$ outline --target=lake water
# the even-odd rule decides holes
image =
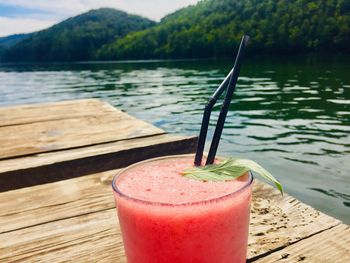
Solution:
[[[287,193],[312,206],[345,222],[350,224],[350,58],[345,56],[339,56],[331,59],[309,56],[288,58],[249,58],[244,62],[218,151],[220,155],[245,157],[257,161],[282,182]],[[100,98],[136,117],[152,123],[170,133],[193,135],[198,135],[203,109],[207,100],[231,68],[232,61],[205,61],[164,61],[117,63],[34,64],[0,64],[0,106],[56,101],[85,98]],[[220,107],[219,103],[212,115],[212,121],[208,135],[209,143]]]

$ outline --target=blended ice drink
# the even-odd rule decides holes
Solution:
[[[180,263],[184,262],[209,263],[235,263],[246,262],[248,232],[252,186],[252,175],[248,173],[236,179],[218,182],[194,180],[183,176],[182,172],[187,168],[193,166],[193,156],[183,155],[153,159],[130,166],[117,175],[113,181],[114,194],[128,263]]]

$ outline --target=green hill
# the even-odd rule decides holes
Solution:
[[[293,54],[299,52],[319,51],[338,52],[350,52],[350,2],[346,0],[298,0],[294,1],[284,0],[202,0],[198,4],[181,9],[163,18],[159,23],[120,11],[106,8],[91,11],[64,21],[50,28],[21,37],[11,36],[7,38],[0,38],[0,60],[5,61],[66,61],[140,59],[169,58],[188,58],[231,57],[234,49],[244,32],[251,36],[249,53],[284,53]]]
[[[22,40],[30,36],[32,34],[14,34],[16,35],[12,35],[4,37],[0,37],[0,48],[6,48],[12,46],[16,44]]]
[[[71,61],[90,60],[94,58],[94,53],[104,44],[110,43],[114,40],[124,36],[130,32],[144,29],[154,25],[154,21],[135,15],[130,15],[124,12],[113,9],[103,8],[102,9],[92,10],[86,13],[70,18],[47,29],[34,33],[22,40],[9,47],[3,51],[2,61]]]
[[[250,35],[251,39],[249,49],[251,53],[270,52],[279,52],[289,53],[294,52],[320,51],[324,50],[350,52],[350,2],[346,0],[298,0],[294,1],[282,0],[268,0],[264,1],[258,0],[203,0],[196,5],[184,8],[163,18],[160,23],[153,27],[142,31],[130,33],[123,38],[118,39],[112,43],[104,46],[98,51],[98,58],[107,60],[116,59],[182,58],[224,57],[232,56],[233,48],[237,44],[243,33]]]
[[[14,34],[16,35],[12,35],[4,37],[0,37],[0,58],[5,51],[5,50],[21,41],[25,38],[26,38],[31,34]]]

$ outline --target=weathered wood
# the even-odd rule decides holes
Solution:
[[[286,262],[307,262],[330,263],[328,262],[337,263],[341,263],[350,262],[350,227],[346,225],[342,224],[323,232],[286,247],[256,261],[257,263]]]
[[[57,221],[49,224],[44,224],[16,231],[3,234],[0,237],[0,262],[119,262],[125,262],[123,247],[116,212],[113,208],[97,213],[93,213]]]
[[[28,124],[0,127],[0,144],[2,148],[0,152],[0,158],[8,158],[18,156],[23,156],[31,154],[54,151],[109,142],[159,134],[163,134],[164,131],[143,121],[135,119],[128,115],[123,113],[114,113],[97,116],[90,116],[75,118],[32,123]]]
[[[277,190],[266,184],[257,181],[254,190],[250,228],[250,233],[248,245],[248,257],[253,260],[255,258],[269,253],[277,248],[286,246],[291,243],[301,240],[321,231],[325,230],[340,224],[340,221],[320,212],[290,196],[286,195],[282,198]]]
[[[0,194],[0,256],[0,260],[6,261],[11,254],[14,261],[32,260],[47,261],[60,254],[64,254],[63,259],[75,260],[82,262],[94,253],[93,257],[94,261],[121,262],[122,249],[119,228],[117,222],[111,188],[110,184],[115,171],[111,171],[69,180],[7,192]],[[281,198],[278,192],[270,187],[256,180],[254,187],[254,194],[250,227],[249,252],[249,257],[252,261],[281,248],[309,237],[317,233],[338,225],[339,221],[319,212],[289,196]],[[106,255],[105,251],[110,251]]]
[[[22,105],[7,107],[0,107],[0,127],[3,126],[15,125],[52,120],[57,120],[80,117],[102,115],[108,113],[115,112],[120,113],[120,111],[109,104],[97,99],[84,99],[80,100],[74,100],[51,103],[37,104]]]
[[[113,153],[121,151],[125,151],[130,149],[157,145],[162,143],[181,142],[188,140],[195,143],[198,137],[191,136],[193,137],[178,136],[166,134],[152,136],[137,138],[130,140],[124,140],[77,148],[45,153],[35,154],[28,156],[4,160],[0,161],[0,175],[7,172],[21,170],[26,170],[32,168],[44,166],[67,161],[80,159]],[[181,146],[185,148],[186,144]]]
[[[0,233],[11,231],[49,222],[100,211],[114,208],[113,194],[111,184],[112,179],[118,170],[110,171],[63,181],[41,185],[0,193]]]
[[[196,142],[196,137],[178,137],[166,135],[164,131],[118,110],[107,103],[94,99],[83,100],[0,108],[0,144],[2,148],[0,152],[0,191],[3,191],[61,180],[122,167],[135,162],[149,158],[173,153],[173,154],[193,152]]]
[[[150,158],[172,154],[190,153],[195,151],[197,137],[186,137],[163,134],[158,135],[114,142],[79,148],[47,153],[38,154],[30,156],[0,161],[0,191],[4,191],[72,178],[80,176],[123,167],[136,162]]]

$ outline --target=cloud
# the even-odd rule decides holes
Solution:
[[[6,6],[13,6],[17,7],[30,9],[35,10],[45,11],[50,13],[54,13],[66,15],[70,15],[83,9],[84,7],[85,6],[81,5],[82,0],[81,1],[77,0],[58,0],[54,1],[40,0],[10,0],[12,1],[4,0],[0,0],[0,4]]]
[[[57,0],[53,1],[41,0],[0,0],[0,5],[6,5],[17,6],[23,8],[33,9],[59,14],[65,17],[74,15],[93,9],[103,7],[110,7],[123,10],[132,13],[137,14],[156,20],[158,20],[165,15],[182,7],[197,3],[199,0],[173,0],[169,1],[163,0],[146,0],[148,1],[140,0]]]
[[[92,9],[104,7],[110,7],[122,10],[130,13],[140,15],[158,21],[164,16],[178,9],[198,2],[200,0],[112,0],[57,0],[53,1],[43,0],[0,0],[0,7],[12,7],[10,8],[3,8],[4,12],[0,13],[0,36],[18,33],[24,33],[36,31],[46,28],[69,17],[74,16]],[[6,13],[6,10],[11,10]]]
[[[30,18],[16,18],[0,17],[0,37],[2,36],[6,36],[12,34],[24,33],[28,33],[40,30],[51,26],[56,23],[57,23],[57,21],[43,20],[34,19]]]

